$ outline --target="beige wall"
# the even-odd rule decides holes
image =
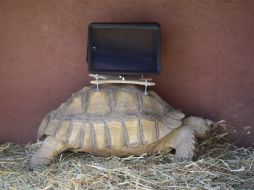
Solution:
[[[208,117],[217,120],[224,119],[234,126],[231,131],[231,137],[243,144],[253,145],[254,121],[254,87],[253,83],[254,63],[254,1],[250,0],[240,1],[210,1],[196,0],[190,1],[168,0],[151,0],[147,1],[139,0],[61,0],[25,0],[0,0],[0,118],[0,143],[8,141],[25,143],[29,141],[35,140],[37,128],[43,116],[68,98],[71,94],[89,83],[87,74],[86,55],[87,26],[91,22],[160,22],[162,31],[162,68],[161,75],[156,78],[157,85],[155,89],[170,104],[186,113]],[[252,132],[249,136],[246,131]]]

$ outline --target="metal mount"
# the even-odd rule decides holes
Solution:
[[[143,74],[140,79],[136,79],[128,80],[127,81],[126,76],[122,76],[116,77],[108,76],[96,74],[89,74],[89,76],[96,79],[97,80],[91,80],[90,82],[91,84],[95,84],[96,86],[97,92],[99,89],[99,85],[102,84],[116,83],[129,84],[133,84],[145,86],[144,93],[146,95],[148,95],[148,91],[147,90],[148,86],[155,86],[155,82],[149,82],[153,80],[150,78],[143,78]]]

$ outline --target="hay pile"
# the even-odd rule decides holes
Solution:
[[[254,189],[254,150],[251,148],[239,148],[225,142],[217,142],[223,135],[215,135],[204,141],[199,145],[198,158],[195,162],[177,162],[171,154],[135,157],[122,158],[114,157],[99,157],[84,153],[75,153],[69,152],[61,154],[52,165],[46,168],[41,168],[34,171],[28,171],[27,162],[30,157],[38,148],[39,144],[24,145],[6,144],[0,146],[0,189],[15,189],[19,190],[26,189],[62,189],[127,189],[223,189]]]

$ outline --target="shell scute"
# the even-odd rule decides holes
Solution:
[[[109,133],[111,145],[112,150],[113,149],[119,149],[125,146],[126,145],[126,141],[125,139],[123,126],[121,121],[116,119],[114,120],[112,119],[107,122],[107,126]]]
[[[78,96],[74,98],[64,110],[63,113],[63,115],[78,115],[83,113],[82,102],[82,97],[80,96]]]
[[[140,134],[140,130],[139,121],[135,118],[129,118],[124,120],[124,124],[126,129],[127,141],[128,141],[127,143],[129,147],[134,147],[140,144],[141,142]]]
[[[115,94],[115,99],[116,105],[115,110],[120,113],[137,113],[139,109],[138,108],[138,103],[137,94],[132,92],[124,91],[120,90],[122,91],[117,91]]]
[[[158,141],[158,132],[156,128],[156,124],[154,120],[145,119],[141,119],[141,125],[143,129],[143,140],[144,144],[148,144],[156,141],[157,139]]]
[[[60,126],[56,131],[55,137],[65,142],[69,141],[68,140],[68,136],[69,136],[68,134],[70,130],[71,125],[71,121],[66,120],[62,122]]]
[[[168,127],[162,122],[158,121],[159,136],[159,140],[160,139],[167,135],[170,131]]]
[[[141,98],[142,102],[141,101],[142,107],[142,112],[150,114],[163,114],[161,113],[165,112],[165,107],[163,107],[163,105],[151,96],[149,95],[141,94]]]
[[[108,148],[110,148],[110,141],[109,137],[107,133],[107,128],[106,130],[105,123],[103,122],[97,122],[92,124],[94,125],[92,126],[94,131],[95,148],[95,149],[100,150]]]
[[[71,128],[69,132],[68,141],[68,143],[74,146],[80,146],[81,142],[81,135],[84,124],[81,121],[77,120],[78,121],[73,121],[72,124]]]
[[[86,149],[89,151],[93,151],[95,148],[94,136],[94,132],[92,128],[90,123],[84,123],[83,128],[81,130],[81,148]]]
[[[60,126],[60,123],[61,121],[57,119],[52,119],[50,120],[49,121],[49,122],[45,130],[45,134],[48,135],[54,136],[55,135],[57,130]]]
[[[109,98],[109,93],[105,91],[91,91],[93,92],[89,92],[88,95],[86,103],[87,103],[86,108],[86,114],[93,116],[100,116],[105,115],[111,112]]]

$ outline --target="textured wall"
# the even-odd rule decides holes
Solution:
[[[90,22],[139,22],[152,21],[161,23],[162,33],[162,71],[160,76],[156,77],[157,86],[155,90],[168,102],[186,113],[208,117],[217,120],[224,119],[234,126],[231,131],[231,138],[243,144],[254,144],[254,119],[254,76],[254,2],[250,0],[241,1],[227,0],[214,1],[202,0],[185,1],[173,0],[169,1],[163,0],[127,0],[123,1],[115,0],[64,0],[60,1],[54,0],[25,0],[0,0],[0,130],[0,143],[8,141],[24,143],[35,140],[37,127],[45,114],[56,107],[73,93],[88,83],[86,60],[86,43],[87,27]]]

